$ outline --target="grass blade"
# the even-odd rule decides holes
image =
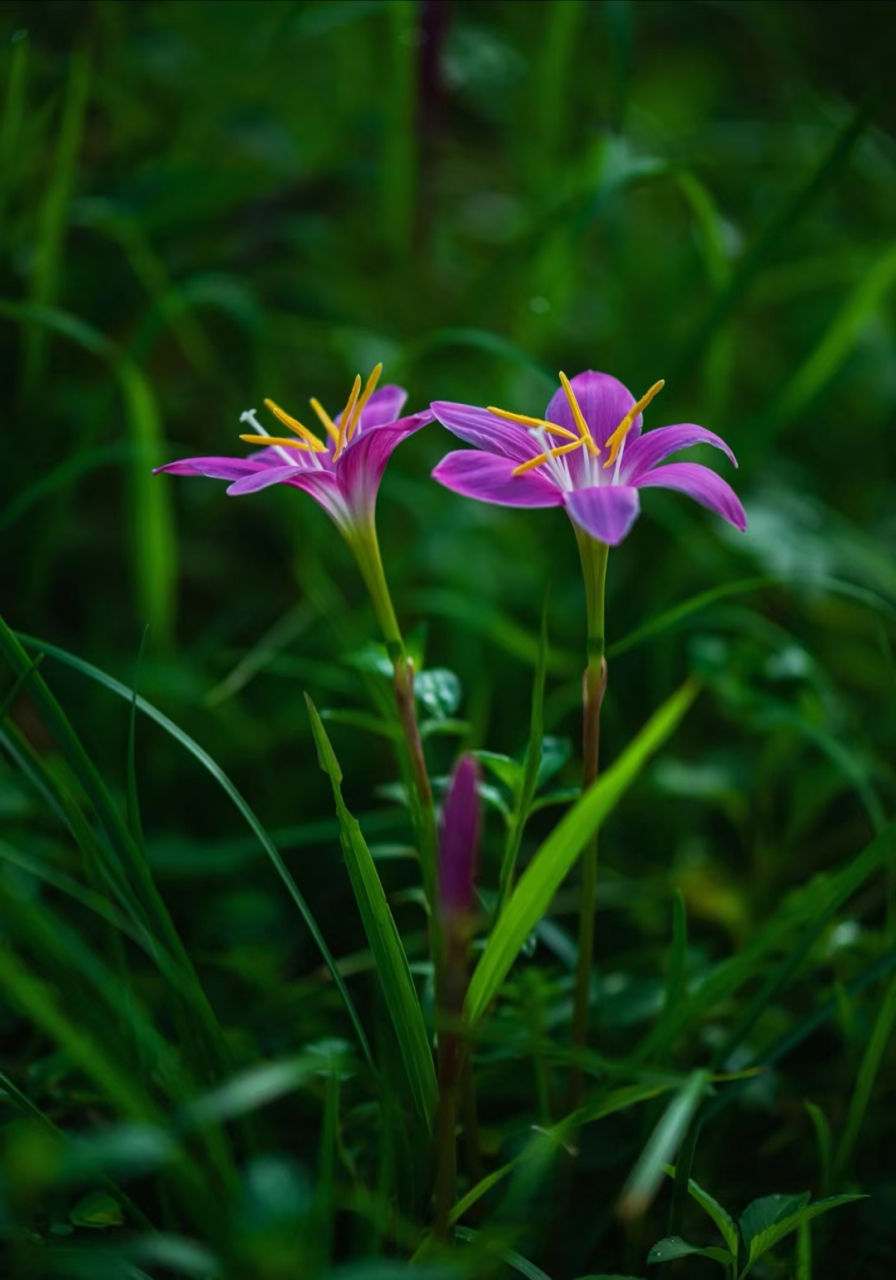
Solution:
[[[372,857],[357,822],[345,806],[340,787],[342,773],[317,710],[306,693],[306,699],[321,767],[330,778],[340,823],[342,849],[396,1035],[416,1107],[431,1129],[435,1117],[437,1088],[432,1052],[405,952]]]
[[[303,917],[341,995],[367,1061],[373,1067],[373,1060],[368,1041],[337,964],[309,908],[278,851],[251,808],[228,777],[210,755],[172,721],[142,697],[136,696],[136,706],[183,746],[216,780],[243,816],[271,861]],[[28,637],[20,636],[21,642],[29,647],[38,649],[107,688],[118,696],[130,701],[135,697],[133,691],[98,668],[53,645],[44,645]],[[3,624],[0,619],[0,639]]]
[[[843,1174],[849,1166],[854,1149],[858,1140],[885,1051],[896,1024],[896,978],[890,983],[883,1000],[859,1070],[851,1100],[845,1128],[838,1148],[835,1166],[837,1173]]]
[[[121,359],[115,368],[124,402],[128,428],[133,448],[131,475],[132,550],[137,588],[137,605],[141,621],[145,621],[164,645],[173,639],[177,573],[177,547],[172,504],[172,489],[153,476],[152,467],[162,462],[162,427],[156,398],[148,381],[139,368],[130,361]]]
[[[896,282],[896,245],[892,247],[873,264],[859,281],[831,322],[814,349],[796,371],[782,393],[778,404],[767,416],[771,433],[801,413],[809,405],[845,362],[865,326],[872,318]]]
[[[548,909],[557,889],[588,841],[634,780],[648,759],[667,739],[691,705],[698,692],[698,685],[690,679],[656,712],[614,765],[607,770],[566,815],[536,853],[520,880],[489,939],[471,980],[466,1009],[470,1023],[478,1021],[499,988],[529,934]]]
[[[72,55],[57,145],[50,171],[50,179],[39,221],[39,230],[30,288],[31,301],[41,306],[51,306],[57,298],[65,233],[82,134],[91,76],[90,57],[83,49]],[[40,380],[46,352],[46,331],[37,324],[26,329],[24,380],[26,392],[33,390]]]
[[[501,903],[505,902],[512,889],[516,865],[526,822],[528,818],[537,785],[542,756],[542,743],[544,732],[544,692],[549,650],[547,622],[547,597],[543,609],[539,650],[534,675],[529,739],[525,757],[522,783],[510,824],[500,875]]]
[[[709,1084],[709,1072],[697,1071],[690,1077],[670,1103],[653,1132],[624,1188],[619,1200],[618,1211],[622,1218],[629,1220],[640,1217],[646,1212],[661,1182],[668,1165],[688,1130]]]
[[[871,105],[865,101],[840,130],[826,153],[804,182],[784,204],[744,256],[724,292],[720,295],[684,353],[675,374],[676,379],[683,378],[699,357],[706,345],[728,321],[773,252],[844,168],[867,124]]]

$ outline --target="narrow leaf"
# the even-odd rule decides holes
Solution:
[[[340,787],[342,773],[324,726],[312,700],[305,694],[321,767],[330,777],[340,825],[342,847],[353,888],[401,1052],[413,1098],[421,1115],[431,1128],[435,1115],[437,1088],[432,1053],[405,952],[372,857],[359,825],[345,806]]]
[[[549,908],[557,889],[587,843],[637,776],[649,758],[671,734],[696,697],[698,686],[689,680],[656,712],[614,765],[602,775],[565,816],[537,852],[518,883],[488,942],[471,980],[467,1002],[467,1013],[471,1023],[478,1021],[495,995],[531,931]]]

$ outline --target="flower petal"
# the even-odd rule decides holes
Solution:
[[[551,480],[533,470],[516,477],[511,474],[517,463],[515,459],[469,450],[450,452],[435,468],[432,475],[438,482],[461,495],[500,505],[539,508],[561,505],[563,492]]]
[[[387,384],[375,391],[362,412],[360,422],[360,429],[364,430],[396,422],[407,399],[408,392],[402,387],[392,384]]]
[[[594,538],[611,546],[617,545],[626,536],[638,515],[640,507],[637,490],[632,487],[619,485],[613,486],[608,485],[574,490],[564,494],[564,502],[571,519]]]
[[[697,444],[708,444],[724,452],[736,468],[738,463],[732,451],[723,439],[714,433],[694,424],[680,424],[650,431],[634,441],[627,441],[622,460],[621,477],[625,483],[638,483],[638,478],[670,454]]]
[[[227,492],[229,496],[239,496],[261,490],[275,484],[289,482],[304,475],[304,470],[296,466],[256,466],[251,473],[245,474],[228,487]]]
[[[635,398],[622,383],[610,375],[593,371],[587,371],[571,377],[570,382],[593,439],[601,448],[636,402]],[[552,397],[545,414],[548,420],[573,431],[578,432],[565,392],[562,387]],[[643,418],[639,414],[627,436],[630,445],[640,433]]]
[[[340,528],[347,529],[351,527],[354,513],[349,507],[343,495],[337,475],[330,471],[309,470],[295,471],[282,482],[302,490],[315,500]]]
[[[378,427],[368,427],[351,441],[335,464],[340,488],[346,503],[357,509],[367,505],[371,511],[382,476],[392,452],[406,438],[434,420],[434,415],[429,409],[418,414]]]
[[[702,505],[715,512],[741,531],[746,530],[746,518],[741,502],[728,483],[710,469],[702,465],[693,463],[675,463],[655,468],[642,476],[636,483],[638,487],[663,487],[683,492]]]
[[[541,446],[531,432],[522,426],[499,418],[485,409],[454,402],[434,402],[431,407],[437,419],[462,440],[490,453],[513,459],[517,463],[525,461],[542,451]]]
[[[232,481],[251,475],[260,469],[260,464],[246,458],[212,457],[201,457],[177,461],[155,468],[153,474],[164,472],[179,475],[193,475]]]

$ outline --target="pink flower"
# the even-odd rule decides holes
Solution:
[[[408,394],[403,388],[391,384],[375,390],[383,365],[376,365],[363,390],[357,376],[344,411],[332,420],[315,398],[309,402],[325,433],[323,439],[268,399],[264,404],[291,433],[287,436],[271,436],[257,420],[255,410],[247,410],[241,417],[255,432],[241,437],[245,441],[266,446],[247,457],[200,457],[169,463],[155,470],[181,475],[197,475],[230,481],[227,493],[234,496],[255,492],[278,483],[305,491],[323,508],[347,537],[372,524],[378,488],[391,453],[403,440],[434,419],[430,409],[405,418],[398,417]]]
[[[695,424],[679,424],[642,434],[642,412],[664,384],[659,381],[637,402],[625,386],[609,374],[587,371],[570,380],[560,373],[562,387],[551,399],[543,419],[449,402],[435,402],[431,409],[448,429],[477,449],[452,452],[433,471],[434,479],[460,494],[500,505],[532,507],[564,506],[573,522],[596,540],[614,546],[626,536],[640,511],[640,489],[657,486],[681,491],[743,531],[747,525],[743,507],[731,487],[708,467],[688,461],[657,465],[674,452],[703,442],[723,451],[736,467],[733,452],[719,436]]]

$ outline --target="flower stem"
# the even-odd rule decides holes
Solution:
[[[418,840],[424,890],[434,918],[437,909],[436,852],[436,831],[433,798],[415,710],[413,661],[407,655],[385,576],[374,520],[372,514],[345,536],[354,554],[372,602],[394,669],[394,697],[403,740],[411,814]]]
[[[607,681],[607,666],[605,657],[604,602],[608,547],[575,526],[585,585],[588,627],[587,664],[583,677],[583,793],[593,784],[599,773],[600,712]],[[584,1048],[587,1038],[594,941],[594,922],[597,874],[598,842],[596,833],[585,849],[582,858],[578,952],[572,1031],[573,1047]],[[570,1099],[573,1109],[580,1103],[581,1073],[575,1068],[570,1079]]]

